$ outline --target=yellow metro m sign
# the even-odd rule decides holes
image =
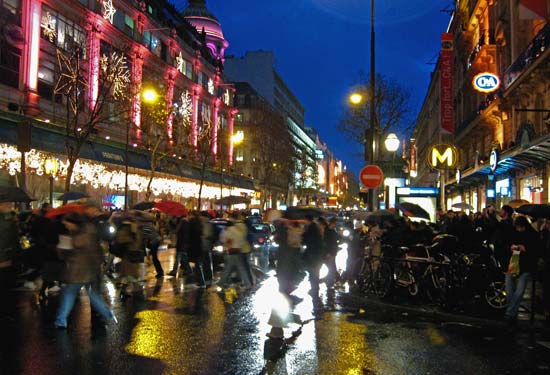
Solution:
[[[438,144],[430,147],[428,154],[428,164],[431,168],[440,170],[443,169],[456,169],[458,162],[458,152],[455,146],[447,144]]]

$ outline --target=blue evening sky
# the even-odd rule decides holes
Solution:
[[[347,95],[360,70],[368,75],[370,56],[370,0],[206,0],[206,6],[220,20],[225,37],[230,44],[226,54],[241,56],[248,50],[272,50],[275,54],[277,70],[305,108],[306,124],[315,127],[334,154],[357,174],[364,163],[359,155],[362,149],[361,145],[351,145],[336,129],[346,104]],[[434,66],[426,63],[436,61],[440,43],[440,34],[445,31],[449,20],[449,14],[441,11],[453,3],[449,0],[375,0],[376,72],[399,81],[412,92],[410,124],[422,104]],[[187,5],[187,0],[173,0],[179,10]]]

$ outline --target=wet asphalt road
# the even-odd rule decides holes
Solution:
[[[254,290],[239,295],[232,301],[214,287],[205,290],[197,289],[176,278],[154,279],[150,266],[145,297],[119,301],[115,285],[109,281],[105,283],[105,296],[119,319],[119,324],[102,325],[91,317],[87,296],[83,295],[73,311],[68,330],[56,330],[52,324],[58,300],[54,296],[47,305],[37,305],[32,292],[15,291],[11,300],[2,301],[0,312],[1,333],[0,338],[0,374],[233,374],[240,375],[268,373],[277,374],[432,374],[550,374],[550,350],[542,345],[549,339],[539,334],[505,332],[500,325],[470,324],[453,319],[442,319],[404,312],[384,304],[362,302],[347,306],[340,303],[339,292],[335,295],[322,289],[324,308],[315,312],[307,294],[308,284],[305,280],[295,293],[304,300],[295,309],[305,323],[300,335],[288,343],[286,352],[277,361],[266,363],[264,356],[265,335],[269,330],[268,321],[273,305],[277,303],[277,283],[273,276],[266,277]],[[171,255],[164,254],[165,270],[171,260]],[[291,326],[287,332],[288,337],[298,326]]]

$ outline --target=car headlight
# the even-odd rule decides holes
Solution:
[[[253,246],[256,250],[257,249],[261,247],[262,246],[258,244],[254,244]]]
[[[272,247],[278,248],[279,246],[279,244],[275,242],[272,242]]]
[[[218,245],[213,247],[213,251],[218,252],[223,252],[223,247],[222,245]]]
[[[342,234],[344,237],[348,237],[350,235],[350,231],[347,229],[345,229],[342,233]]]
[[[111,234],[115,234],[116,230],[115,226],[111,225],[109,225],[108,230],[109,233]]]

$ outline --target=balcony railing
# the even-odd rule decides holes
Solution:
[[[547,23],[543,29],[536,35],[526,49],[521,54],[518,58],[506,71],[503,76],[502,83],[504,89],[506,89],[512,85],[526,69],[542,55],[550,45],[550,23]]]

